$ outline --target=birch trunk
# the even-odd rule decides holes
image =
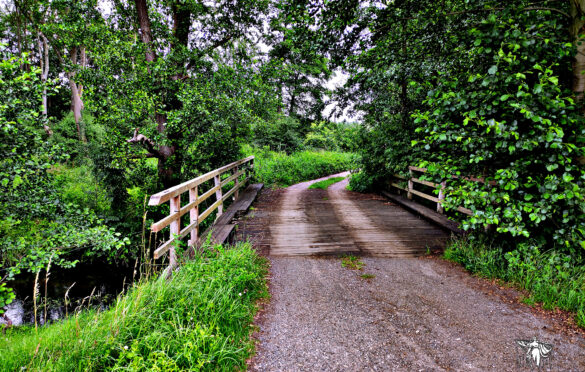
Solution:
[[[42,105],[42,113],[44,122],[43,127],[47,135],[51,136],[53,133],[51,129],[48,124],[48,110],[47,103],[48,105],[46,83],[48,79],[49,72],[50,66],[49,61],[49,57],[48,42],[45,36],[41,33],[39,33],[38,38],[39,53],[39,57],[41,72],[41,81],[43,82]]]

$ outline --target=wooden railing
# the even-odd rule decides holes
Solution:
[[[405,187],[394,180],[390,182],[390,186],[406,192],[408,199],[413,199],[413,195],[436,203],[436,212],[443,214],[444,210],[442,203],[445,197],[445,193],[444,190],[447,182],[436,183],[419,179],[421,178],[415,177],[418,173],[426,173],[426,168],[422,168],[411,166],[409,166],[409,177],[407,178],[397,174],[394,175],[395,178],[400,180],[407,181],[407,186]],[[415,184],[418,184],[430,187],[436,189],[440,187],[438,197],[415,189]],[[472,215],[472,210],[459,206],[456,210],[467,215]],[[478,179],[472,179],[475,181],[482,181]]]
[[[218,218],[223,212],[223,203],[233,195],[237,200],[239,189],[244,186],[250,178],[248,171],[253,170],[254,155],[222,167],[151,196],[149,206],[156,206],[168,201],[170,202],[170,211],[168,216],[151,225],[151,232],[157,232],[170,225],[170,238],[154,251],[154,258],[157,259],[169,251],[169,267],[174,268],[176,264],[175,246],[178,240],[182,239],[191,234],[187,245],[190,247],[197,244],[200,224],[216,210]],[[215,194],[215,202],[204,211],[199,214],[199,205]],[[210,180],[214,182],[213,186],[199,196],[199,186]],[[189,224],[181,230],[181,217],[189,212]],[[183,193],[188,193],[188,203],[181,207],[181,197]],[[224,194],[222,188],[233,180],[235,185]],[[231,171],[231,176],[222,179],[222,175]]]

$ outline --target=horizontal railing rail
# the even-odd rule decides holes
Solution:
[[[153,195],[149,199],[149,206],[155,206],[160,205],[168,201],[170,205],[169,215],[151,225],[151,232],[158,232],[170,225],[170,238],[154,251],[154,258],[158,259],[169,251],[169,264],[171,268],[176,266],[176,257],[175,246],[177,241],[191,235],[188,244],[189,248],[197,244],[199,231],[199,225],[217,209],[217,218],[223,214],[223,203],[233,196],[237,200],[239,193],[239,189],[249,181],[254,164],[254,156],[250,156],[227,165]],[[203,212],[199,214],[199,206],[211,196],[215,196],[215,202],[209,206]],[[212,187],[199,196],[199,187],[204,183],[212,179],[214,183]],[[181,230],[181,218],[189,212],[189,224]],[[184,193],[188,193],[188,203],[181,207],[181,197]],[[233,181],[235,185],[224,194],[223,187]],[[231,176],[222,179],[222,175],[231,171]]]
[[[420,179],[416,173],[426,173],[427,169],[413,166],[409,166],[409,177],[405,177],[394,173],[394,178],[408,182],[406,188],[395,180],[390,181],[390,186],[403,191],[407,192],[407,198],[412,200],[414,195],[433,202],[436,203],[436,211],[441,214],[445,213],[442,204],[445,197],[445,193],[446,181],[439,183],[432,182]],[[415,190],[415,184],[418,184],[434,188],[435,189],[440,188],[437,196],[432,195],[420,190]],[[460,206],[457,207],[457,211],[467,215],[471,215],[473,214],[471,210],[464,207]],[[483,179],[471,178],[469,179],[477,182],[483,182]]]

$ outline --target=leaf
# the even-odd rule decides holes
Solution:
[[[498,72],[498,67],[495,65],[494,65],[490,67],[488,71],[489,74],[492,75],[496,74],[497,70]]]

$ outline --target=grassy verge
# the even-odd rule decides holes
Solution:
[[[308,188],[311,189],[320,189],[325,190],[330,186],[345,179],[345,177],[334,177],[311,184]]]
[[[498,278],[512,283],[529,292],[530,296],[523,300],[527,304],[541,303],[544,309],[552,309],[557,308],[574,312],[576,323],[580,326],[585,328],[585,266],[578,262],[568,254],[555,251],[540,252],[536,246],[530,245],[521,245],[509,252],[505,252],[501,247],[490,245],[480,241],[462,238],[454,241],[449,245],[444,254],[446,259],[462,264],[469,271],[488,278]]]
[[[257,256],[249,244],[241,244],[229,250],[218,246],[218,250],[202,254],[180,268],[170,281],[152,279],[136,285],[125,295],[121,296],[108,311],[84,311],[58,323],[46,327],[9,329],[0,338],[0,371],[26,370],[45,371],[66,371],[139,370],[178,371],[188,370],[229,371],[245,368],[245,361],[254,349],[249,337],[257,300],[267,296],[267,287],[264,279],[267,269],[265,260]]]
[[[355,168],[356,160],[356,155],[351,153],[334,152],[326,151],[304,151],[296,152],[290,155],[283,152],[278,152],[246,146],[242,149],[246,156],[255,155],[255,176],[258,182],[262,182],[268,187],[286,187],[301,182],[323,177],[328,175],[345,171]]]

